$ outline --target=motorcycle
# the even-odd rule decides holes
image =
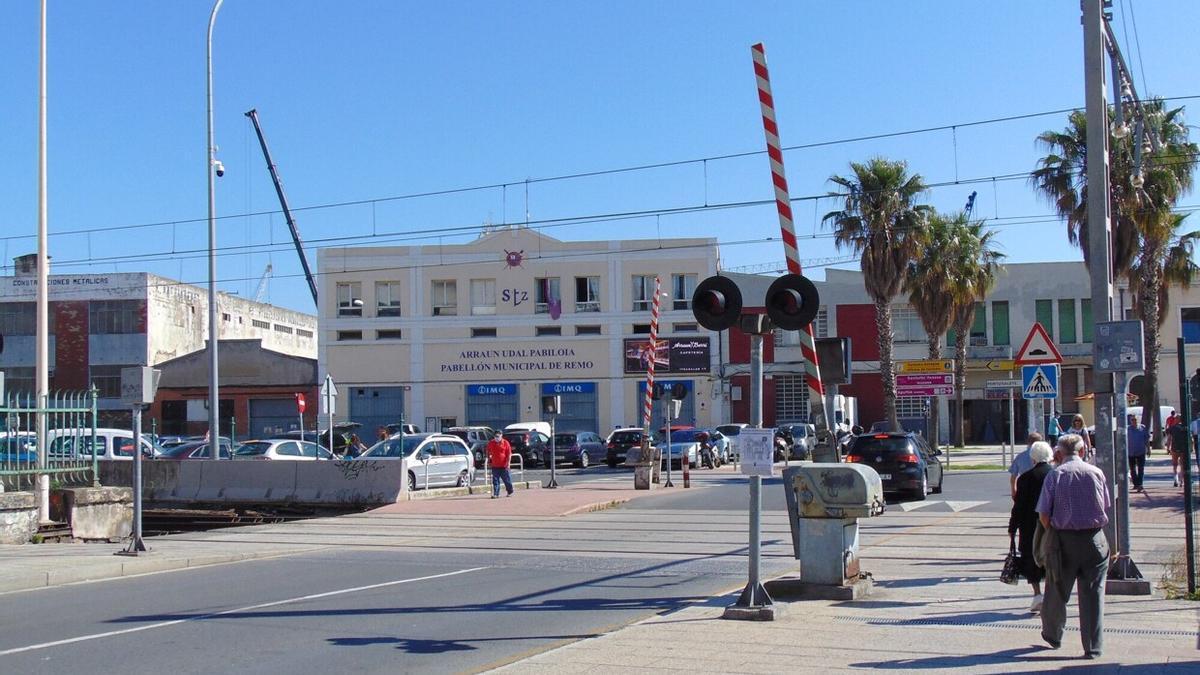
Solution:
[[[708,436],[702,436],[698,439],[699,443],[699,451],[698,451],[700,462],[702,467],[711,469],[715,469],[719,466],[720,460],[717,456],[715,449],[710,442]]]
[[[775,462],[785,461],[789,459],[794,441],[790,433],[785,429],[780,429],[776,431],[774,439],[774,451],[773,453]]]

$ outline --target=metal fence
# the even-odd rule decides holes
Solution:
[[[36,486],[39,476],[48,475],[51,481],[63,485],[98,485],[98,455],[104,455],[103,440],[96,437],[97,403],[97,390],[83,392],[52,392],[40,408],[34,394],[8,393],[0,401],[0,482],[5,491],[31,490]],[[37,419],[42,412],[46,417],[46,439],[38,438]]]

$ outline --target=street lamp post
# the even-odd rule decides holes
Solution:
[[[209,270],[208,287],[210,378],[209,405],[209,448],[212,459],[219,459],[220,436],[219,428],[218,353],[218,314],[216,284],[216,234],[215,211],[215,174],[217,167],[215,152],[213,121],[213,87],[212,38],[215,21],[223,0],[215,0],[211,13],[207,33],[207,153],[206,162],[208,197],[208,266]]]

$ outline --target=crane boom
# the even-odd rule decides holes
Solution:
[[[259,122],[256,109],[252,109],[244,114],[252,121],[272,179],[301,264],[315,305],[317,305],[318,295],[316,283],[304,249],[300,235],[294,219],[290,210],[276,166],[272,159],[267,143]]]

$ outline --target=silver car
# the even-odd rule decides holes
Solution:
[[[465,486],[470,484],[474,477],[474,463],[469,449],[461,439],[453,435],[434,433],[424,433],[402,436],[397,435],[377,443],[353,461],[408,459],[408,486],[409,490],[441,486]]]
[[[236,460],[274,460],[307,461],[334,459],[333,455],[326,449],[311,442],[282,439],[269,439],[267,440],[252,440],[244,442],[235,449],[232,456]]]

